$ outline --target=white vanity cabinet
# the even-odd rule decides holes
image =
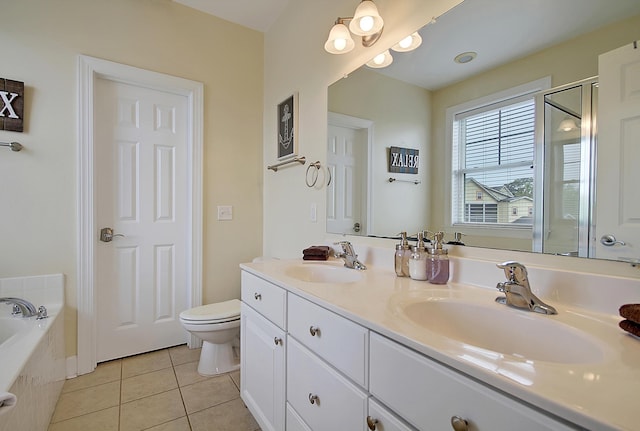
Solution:
[[[241,337],[241,397],[263,431],[283,431],[285,427],[286,332],[286,292],[279,287],[243,271],[242,276]]]
[[[370,393],[394,411],[401,417],[421,431],[454,429],[451,420],[465,421],[469,424],[467,428],[460,424],[461,428],[476,431],[511,431],[515,429],[522,431],[561,431],[578,429],[572,428],[510,398],[445,367],[424,356],[380,335],[372,333],[370,339]]]

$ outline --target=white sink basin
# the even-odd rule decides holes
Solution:
[[[527,360],[561,363],[591,363],[601,361],[605,355],[599,344],[586,333],[563,323],[554,320],[553,316],[546,316],[495,304],[488,306],[448,299],[435,299],[405,304],[401,307],[401,312],[414,323],[429,330],[465,344],[507,355],[513,356]]]
[[[363,277],[358,270],[327,264],[303,264],[285,269],[285,275],[301,281],[316,283],[350,283],[358,281]]]

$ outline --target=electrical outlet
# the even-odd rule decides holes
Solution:
[[[232,206],[228,205],[220,205],[222,206],[217,206],[217,216],[218,220],[232,220],[233,218],[233,211]]]

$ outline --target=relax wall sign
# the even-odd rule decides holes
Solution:
[[[389,172],[396,173],[404,173],[417,174],[419,166],[419,150],[415,149],[396,147],[391,146],[389,150]]]
[[[0,130],[19,132],[23,132],[24,91],[24,82],[16,81],[0,78]]]

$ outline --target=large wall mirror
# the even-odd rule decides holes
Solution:
[[[466,0],[419,30],[423,44],[413,52],[392,52],[393,64],[379,70],[364,65],[329,87],[327,161],[334,179],[327,190],[327,232],[395,238],[399,232],[445,231],[449,241],[460,231],[464,245],[617,260],[640,260],[640,145],[640,40],[640,8],[638,0],[512,0]],[[392,147],[418,151],[418,173],[391,172]]]

